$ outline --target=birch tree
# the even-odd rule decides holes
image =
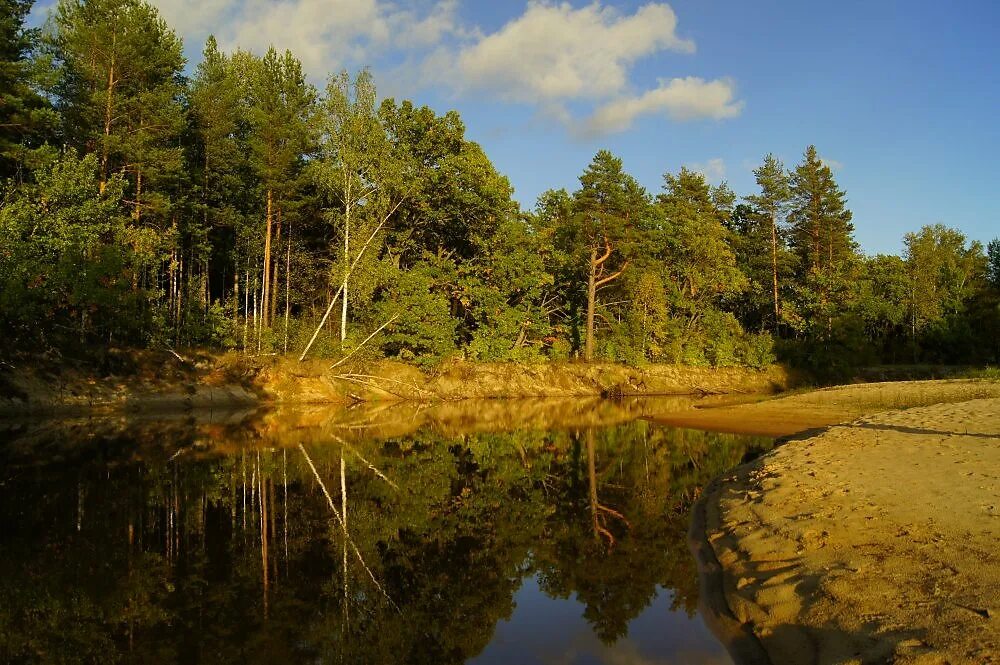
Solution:
[[[353,80],[346,71],[330,77],[317,116],[320,140],[320,159],[315,167],[316,181],[333,204],[327,212],[330,219],[338,224],[342,240],[342,251],[340,263],[340,297],[341,301],[340,338],[342,345],[347,335],[350,295],[350,273],[352,261],[352,241],[357,231],[381,209],[379,203],[385,201],[388,193],[384,187],[390,166],[386,135],[377,115],[375,86],[370,73],[363,69]]]

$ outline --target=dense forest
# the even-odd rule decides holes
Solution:
[[[355,351],[427,364],[457,356],[472,360],[567,359],[761,366],[777,359],[826,370],[871,363],[996,363],[1000,358],[1000,239],[985,247],[940,224],[906,234],[903,255],[866,255],[857,245],[846,194],[812,145],[789,168],[768,154],[755,172],[759,190],[743,197],[689,169],[665,174],[661,192],[647,192],[609,151],[598,152],[579,178],[577,191],[548,190],[528,212],[514,200],[511,184],[465,134],[460,116],[378,96],[369,72],[332,74],[323,91],[312,87],[292,52],[225,53],[209,38],[200,63],[188,70],[180,40],[153,7],[139,0],[61,0],[41,30],[25,27],[32,0],[0,0],[0,333],[3,353],[72,352],[118,347],[175,348],[192,346],[257,354],[341,356]]]

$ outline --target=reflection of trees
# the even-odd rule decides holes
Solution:
[[[538,573],[544,591],[563,598],[575,593],[599,636],[609,642],[625,634],[628,622],[648,606],[660,585],[673,591],[675,605],[692,613],[697,601],[697,577],[686,546],[687,510],[699,487],[762,443],[734,436],[665,429],[641,422],[578,434],[558,432],[467,435],[445,440],[434,434],[345,444],[308,428],[257,441],[236,430],[218,433],[233,438],[236,453],[221,458],[178,455],[151,444],[163,434],[149,426],[141,460],[134,459],[127,438],[107,437],[91,442],[58,465],[9,468],[0,491],[0,519],[5,535],[0,567],[0,661],[276,661],[318,658],[335,662],[461,662],[483,650],[497,622],[513,612],[513,597],[525,576]],[[177,450],[194,450],[205,430],[185,430],[174,425],[169,429]],[[271,446],[304,443],[310,462],[294,449]],[[332,517],[331,503],[345,516],[341,523]]]

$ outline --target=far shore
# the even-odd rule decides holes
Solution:
[[[151,352],[120,352],[97,366],[47,360],[0,365],[0,415],[142,412],[172,412],[198,408],[233,408],[258,405],[352,404],[362,402],[434,402],[472,399],[598,397],[622,398],[658,395],[766,395],[790,389],[802,380],[797,374],[777,364],[763,368],[650,365],[636,367],[607,363],[481,363],[453,361],[427,369],[391,360],[361,361],[332,368],[329,360],[311,359],[301,363],[291,359],[210,354]]]

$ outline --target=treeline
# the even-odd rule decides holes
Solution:
[[[510,185],[476,144],[466,139],[460,116],[389,99],[379,102],[369,72],[334,74],[321,92],[309,84],[292,53],[223,53],[211,38],[196,69],[187,77],[181,41],[151,6],[139,0],[62,0],[42,30],[24,28],[31,0],[0,0],[6,18],[0,24],[0,172],[4,178],[0,211],[0,331],[8,350],[203,346],[251,353],[303,353],[340,356],[364,347],[358,356],[381,355],[428,363],[458,354],[474,361],[536,358],[763,365],[777,358],[824,369],[879,362],[987,363],[1000,361],[1000,240],[985,248],[952,229],[937,225],[906,235],[904,256],[865,256],[858,248],[845,194],[812,146],[790,171],[770,154],[756,171],[759,191],[743,198],[687,169],[665,175],[661,193],[646,192],[611,153],[600,151],[581,175],[579,190],[545,192],[532,212],[519,210]]]

